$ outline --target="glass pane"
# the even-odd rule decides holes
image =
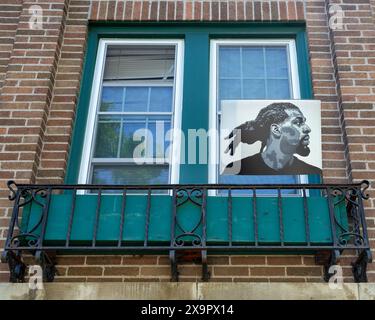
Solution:
[[[172,108],[173,91],[173,87],[151,87],[150,104],[150,110],[148,111],[155,112],[171,112]]]
[[[220,80],[219,89],[220,90],[219,94],[220,100],[228,99],[241,99],[241,80]]]
[[[142,112],[147,111],[148,107],[149,91],[149,87],[126,87],[125,96],[125,100],[124,111],[127,112]]]
[[[268,80],[267,83],[268,87],[267,90],[268,94],[268,98],[273,99],[286,99],[290,98],[290,93],[289,82],[286,78],[286,80]]]
[[[160,158],[165,158],[165,152],[170,143],[169,141],[166,141],[166,134],[171,128],[171,122],[170,117],[149,117],[149,130],[151,131],[153,139],[153,157]]]
[[[120,121],[116,121],[116,119],[112,118],[111,122],[106,119],[102,119],[105,121],[99,121],[97,129],[94,157],[101,158],[110,158],[117,157],[119,140],[120,130]]]
[[[266,95],[265,80],[261,79],[263,80],[243,80],[243,98],[246,99],[265,99]]]
[[[167,184],[169,180],[169,167],[162,165],[94,165],[92,179],[91,183],[96,184],[106,184],[139,185],[160,184]]]
[[[243,76],[247,78],[263,78],[265,77],[264,70],[264,52],[263,48],[257,47],[251,48],[247,47],[244,47],[242,51]]]
[[[120,157],[123,158],[133,158],[134,153],[134,149],[144,141],[144,138],[140,141],[134,139],[134,134],[137,130],[146,128],[145,118],[143,116],[143,121],[138,119],[134,119],[132,122],[129,117],[125,120],[124,120],[123,124],[121,144]]]
[[[276,47],[272,48],[266,48],[266,61],[267,77],[270,78],[275,77],[288,78],[289,74],[288,60],[287,55],[287,51],[286,47]]]
[[[219,52],[219,70],[220,76],[221,78],[228,77],[237,77],[239,78],[241,74],[240,65],[240,48],[224,47],[220,47]]]
[[[102,97],[101,101],[100,110],[102,112],[118,112],[122,110],[123,92],[123,87],[103,87],[102,90]]]

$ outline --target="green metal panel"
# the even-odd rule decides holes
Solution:
[[[185,135],[185,141],[188,141],[188,130],[195,130],[204,129],[208,132],[209,102],[209,40],[208,33],[187,33],[185,39],[184,79],[183,98],[182,123],[182,130]],[[181,164],[180,169],[180,183],[190,184],[197,183],[206,183],[208,180],[208,171],[207,164],[199,164],[199,142],[197,138],[196,145],[196,164],[188,164],[188,143],[185,143],[185,164]]]
[[[278,199],[274,197],[258,197],[256,201],[258,236],[259,244],[277,244],[281,243],[278,204]],[[89,242],[93,239],[97,201],[97,195],[77,195],[73,223],[72,221],[71,238],[72,244]],[[173,209],[173,197],[166,195],[152,195],[151,203],[148,240],[152,243],[169,242]],[[284,242],[288,244],[306,244],[305,219],[303,205],[303,198],[290,197],[282,199],[282,211],[284,235]],[[101,200],[97,237],[97,241],[114,242],[119,240],[122,202],[122,195],[102,195]],[[145,230],[147,199],[147,195],[127,195],[122,240],[129,242],[143,242],[145,238]],[[245,197],[232,197],[232,213],[233,243],[250,244],[255,242],[253,199]],[[208,196],[207,201],[207,242],[212,243],[225,243],[229,242],[228,219],[228,198],[221,196]],[[52,195],[45,237],[45,241],[64,242],[67,236],[72,199],[71,195]],[[308,215],[311,242],[317,244],[328,244],[332,242],[328,204],[327,199],[323,197],[308,197],[307,201]],[[201,213],[201,207],[191,202],[187,202],[178,207],[177,213],[180,226],[186,231],[190,231],[200,223]],[[42,212],[42,208],[34,202],[31,208],[29,218],[24,227],[29,231],[39,222]],[[347,226],[345,207],[337,204],[335,211],[337,221],[344,226]],[[175,232],[180,235],[183,231],[177,227]],[[201,225],[195,233],[201,234],[202,230]],[[41,202],[46,200],[39,198]]]

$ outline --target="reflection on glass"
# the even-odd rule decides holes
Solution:
[[[118,146],[119,140],[120,126],[120,122],[99,122],[97,130],[95,147],[94,156],[98,158],[112,158],[117,157]]]
[[[265,53],[266,51],[266,63],[267,77],[270,78],[275,78],[273,77],[282,78],[288,78],[288,59],[287,54],[286,47],[281,48],[279,47],[269,47],[271,48],[266,48]]]
[[[158,184],[168,184],[168,178],[169,170],[168,166],[160,165],[94,165],[93,169],[92,182],[94,184],[105,184],[128,185],[134,185],[141,184],[139,185]]]
[[[145,87],[126,87],[125,98],[124,111],[129,112],[138,112],[147,111],[148,101],[149,88]]]
[[[264,78],[264,65],[263,52],[263,48],[257,47],[248,48],[250,47],[244,47],[242,50],[242,58],[243,72],[243,76],[246,78]]]
[[[121,111],[122,107],[123,93],[124,89],[121,87],[103,87],[102,90],[102,97],[101,101],[100,110],[102,112],[117,112]]]
[[[268,83],[267,81],[269,95],[274,99],[288,99],[290,96],[289,80],[287,79],[283,80],[282,78],[281,80],[277,79],[278,80],[268,80]]]
[[[151,89],[150,100],[150,106],[149,111],[154,112],[171,112],[172,110],[172,97],[173,93],[172,91],[172,87],[152,87]]]
[[[243,91],[244,89],[243,98],[246,99],[265,99],[266,95],[266,89],[265,82],[262,78],[262,80],[243,80]]]
[[[221,80],[219,86],[220,89],[219,94],[221,100],[238,99],[236,98],[241,97],[241,80]]]
[[[240,65],[240,51],[238,48],[234,47],[223,47],[221,48],[220,49],[220,59],[219,70],[221,77],[240,77],[241,72]]]

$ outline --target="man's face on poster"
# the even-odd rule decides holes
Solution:
[[[310,143],[310,138],[309,134],[311,131],[310,127],[306,123],[306,119],[300,110],[290,109],[286,109],[285,111],[289,116],[279,125],[280,137],[280,148],[283,153],[288,154],[292,154],[296,153],[302,156],[308,156],[310,153],[310,149],[308,146]]]

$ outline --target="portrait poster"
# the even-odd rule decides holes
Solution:
[[[310,174],[321,174],[322,166],[321,125],[321,102],[316,100],[225,100],[221,104],[220,153],[220,174],[231,175],[287,175]]]

